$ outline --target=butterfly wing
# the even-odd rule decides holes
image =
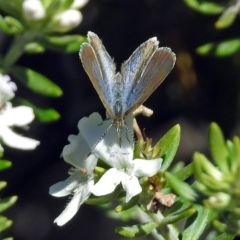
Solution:
[[[135,58],[142,54],[137,53],[132,55],[127,62],[127,64],[122,67],[123,78],[125,82],[125,88],[127,89],[124,93],[126,115],[132,112],[143,103],[162,82],[170,72],[175,64],[176,58],[175,54],[171,50],[171,49],[166,47],[162,48],[157,48],[156,44],[158,45],[157,40],[153,38],[145,42],[147,49],[147,53],[143,55],[146,59],[140,62],[142,64],[133,64],[138,61]],[[138,67],[130,75],[132,78],[127,77],[127,72],[125,71],[134,67]],[[155,48],[150,48],[152,40],[154,43]],[[142,50],[141,45],[134,53]]]
[[[115,65],[98,36],[92,32],[88,32],[88,39],[89,43],[83,43],[80,50],[79,55],[83,66],[91,81],[101,100],[103,104],[112,119],[114,115],[111,107],[112,105],[112,96],[113,92],[112,92],[115,76],[115,72],[116,68]]]

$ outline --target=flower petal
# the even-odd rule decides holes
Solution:
[[[134,168],[133,172],[135,176],[140,177],[144,176],[149,177],[153,176],[155,174],[159,171],[160,168],[162,163],[162,159],[161,158],[157,158],[159,159],[149,160],[135,159],[133,160]]]
[[[88,174],[92,173],[93,170],[96,165],[98,159],[97,158],[94,154],[91,154],[91,150],[81,134],[80,132],[77,136],[75,135],[71,135],[67,138],[70,142],[70,144],[66,145],[64,148],[62,153],[63,155],[64,160],[77,168],[85,169]]]
[[[89,181],[79,187],[73,197],[64,210],[54,221],[55,224],[56,222],[58,226],[62,226],[63,225],[71,219],[77,212],[82,204],[87,200],[91,193],[90,190],[92,188],[94,181],[93,183],[93,179],[90,179]]]
[[[33,120],[35,116],[34,117],[33,109],[27,106],[20,106],[18,107],[17,107],[9,109],[6,111],[4,113],[1,117],[2,121],[4,121],[5,125],[10,126],[24,126],[28,124]]]
[[[125,120],[126,126],[124,126],[120,129],[121,139],[121,146],[119,145],[119,141],[117,131],[115,127],[113,127],[113,119],[103,121],[99,113],[93,113],[88,118],[84,118],[80,120],[79,124],[79,128],[84,138],[95,155],[100,158],[104,161],[111,166],[115,166],[114,164],[117,162],[115,158],[112,157],[113,153],[119,153],[123,154],[128,153],[128,159],[132,160],[133,152],[133,130],[132,126],[133,116],[129,115]]]
[[[141,184],[140,186],[139,181],[137,177],[133,176],[132,176],[127,179],[126,179],[123,181],[122,182],[123,187],[126,192],[126,202],[127,202],[133,197],[140,193],[141,193],[142,189]]]
[[[71,194],[75,188],[76,189],[80,184],[85,184],[89,179],[90,178],[86,175],[81,174],[81,172],[77,171],[64,181],[59,182],[51,186],[49,190],[49,194],[56,197],[62,197]]]
[[[39,141],[29,138],[21,136],[13,132],[11,129],[0,123],[0,130],[1,128],[0,136],[5,144],[11,147],[19,149],[28,150],[35,149],[37,145],[41,144],[40,143]]]
[[[105,195],[113,192],[118,184],[121,182],[122,177],[122,173],[116,169],[114,168],[112,168],[108,170],[93,187],[91,191],[94,195],[99,196]]]

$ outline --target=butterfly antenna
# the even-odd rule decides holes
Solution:
[[[93,151],[101,140],[105,137],[107,133],[113,125],[113,122],[105,131],[97,142],[92,149],[92,151]]]

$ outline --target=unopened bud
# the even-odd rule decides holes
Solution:
[[[69,9],[59,14],[55,17],[55,21],[57,22],[59,30],[66,31],[70,30],[70,29],[74,28],[80,24],[83,18],[81,12],[77,10],[73,9]]]
[[[23,2],[22,9],[23,7],[23,12],[26,18],[30,20],[35,20],[35,21],[43,19],[45,16],[45,9],[41,1],[39,0],[26,0]]]

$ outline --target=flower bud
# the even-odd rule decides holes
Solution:
[[[43,19],[45,16],[45,9],[41,1],[39,0],[24,0],[22,7],[23,8],[23,12],[25,16],[27,19],[37,21]]]
[[[80,9],[85,6],[88,2],[90,0],[74,0],[71,6],[71,8],[76,9]]]
[[[73,9],[69,9],[59,14],[55,17],[55,20],[57,23],[59,30],[63,32],[66,31],[71,30],[71,29],[76,27],[77,26],[81,23],[83,17],[82,16],[81,12],[77,10]]]

